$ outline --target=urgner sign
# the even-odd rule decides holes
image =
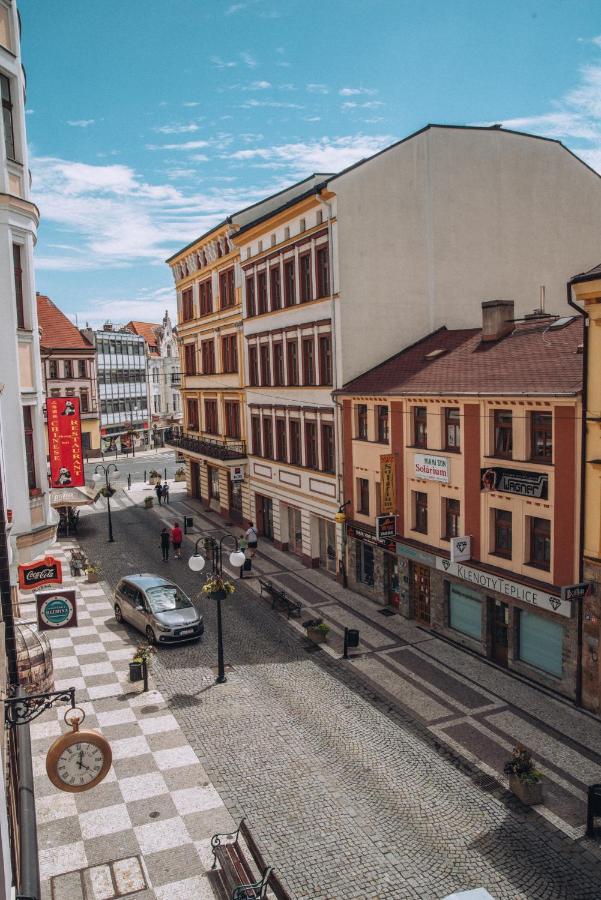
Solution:
[[[566,617],[571,617],[572,611],[572,603],[559,597],[506,579],[502,577],[466,566],[460,563],[453,563],[449,559],[437,557],[436,562],[437,569],[476,585],[486,590],[493,591],[506,595],[510,599],[515,600],[548,610]]]
[[[449,482],[449,458],[426,454],[414,454],[415,477],[447,483]]]

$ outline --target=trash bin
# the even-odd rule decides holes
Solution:
[[[188,531],[192,530],[194,526],[193,523],[193,517],[191,516],[184,516],[184,533],[187,535]]]

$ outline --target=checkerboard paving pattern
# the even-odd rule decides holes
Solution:
[[[50,783],[45,770],[45,755],[54,738],[67,730],[63,721],[66,705],[54,707],[32,723],[31,730],[43,900],[110,900],[114,897],[130,896],[145,900],[203,900],[214,897],[207,875],[212,863],[209,838],[215,833],[232,830],[232,820],[159,691],[141,692],[141,685],[131,685],[128,680],[133,647],[126,629],[115,622],[110,594],[100,585],[87,585],[83,579],[68,577],[68,544],[61,542],[51,552],[63,563],[64,582],[78,589],[78,627],[49,636],[53,651],[56,689],[76,686],[76,702],[87,713],[84,726],[100,730],[111,743],[114,762],[106,779],[96,788],[78,795],[61,792]],[[21,617],[35,620],[35,607],[28,595],[21,595]]]

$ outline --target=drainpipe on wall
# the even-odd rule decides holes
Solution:
[[[583,374],[581,432],[581,462],[580,485],[580,512],[579,535],[578,570],[579,582],[583,583],[584,569],[583,555],[584,549],[585,527],[586,470],[588,379],[588,353],[589,319],[588,313],[573,300],[571,282],[567,282],[567,302],[584,318],[583,351]],[[583,599],[579,599],[578,603],[577,622],[577,658],[576,681],[576,703],[578,707],[582,705],[583,653]]]
[[[331,302],[330,300],[331,312],[332,356],[333,362],[332,371],[333,377],[331,394],[335,409],[336,461],[336,488],[337,500],[340,509],[344,502],[343,493],[342,470],[342,405],[334,399],[334,393],[338,388],[337,330],[334,282],[333,241],[332,218],[332,203],[321,197],[320,193],[316,192],[315,197],[319,204],[326,209],[328,233],[328,246]],[[343,586],[347,587],[346,562],[346,527],[343,523],[342,529],[341,556],[340,564]]]

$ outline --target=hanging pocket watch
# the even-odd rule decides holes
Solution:
[[[93,788],[106,777],[112,762],[112,752],[109,742],[100,733],[89,730],[80,730],[80,725],[84,722],[85,712],[80,708],[67,709],[64,717],[66,724],[71,726],[72,731],[58,737],[49,748],[46,759],[46,771],[51,782],[59,789],[68,792],[81,792]],[[70,715],[77,712],[76,716]]]

